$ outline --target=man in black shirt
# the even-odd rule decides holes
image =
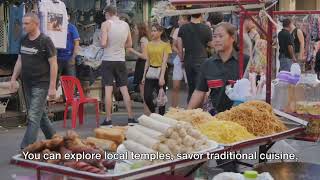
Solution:
[[[194,90],[196,85],[196,82],[201,65],[208,57],[207,47],[208,45],[212,46],[212,32],[210,28],[206,25],[201,23],[202,19],[202,14],[192,14],[191,17],[191,23],[186,24],[180,27],[177,40],[178,54],[185,67],[187,78],[189,91],[188,94],[188,101],[189,101]]]
[[[279,58],[280,62],[280,67],[279,71],[290,71],[291,66],[293,62],[297,62],[296,59],[294,52],[294,44],[293,39],[290,33],[292,21],[289,19],[284,19],[283,22],[283,29],[279,32],[278,37],[279,44],[280,48],[279,52],[280,52]]]
[[[20,53],[17,60],[11,80],[12,89],[20,73],[23,84],[26,99],[28,114],[28,125],[21,145],[21,149],[35,142],[37,139],[39,129],[40,127],[44,134],[47,139],[51,139],[55,132],[47,115],[46,108],[47,97],[49,94],[49,98],[54,99],[56,94],[57,63],[56,50],[53,43],[50,38],[41,33],[39,27],[40,21],[36,14],[28,13],[24,16],[23,21],[24,30],[28,34],[22,39],[21,44]]]

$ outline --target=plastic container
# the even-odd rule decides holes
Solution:
[[[320,83],[318,79],[316,74],[302,74],[300,81],[299,81],[295,87],[295,102],[296,106],[295,108],[295,112],[299,114],[305,114],[316,115],[316,116],[320,115]]]
[[[281,71],[277,76],[277,80],[275,81],[274,82],[274,90],[272,98],[272,106],[276,109],[288,112],[294,111],[295,107],[295,104],[291,101],[295,102],[294,95],[295,97],[295,86],[298,81],[299,81],[300,77],[299,75],[293,75],[289,72],[285,71]]]
[[[245,179],[246,180],[257,180],[258,176],[258,172],[256,171],[245,171],[243,175]]]
[[[290,84],[286,82],[278,80],[273,82],[274,84],[274,90],[272,98],[272,104],[273,108],[280,110],[284,110],[285,108],[288,104],[288,88]]]

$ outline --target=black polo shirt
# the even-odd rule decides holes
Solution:
[[[234,50],[231,57],[228,61],[224,63],[218,55],[214,55],[209,59],[202,64],[196,89],[203,92],[208,92],[209,89],[212,89],[210,94],[213,106],[218,112],[222,112],[231,108],[234,103],[229,99],[225,93],[225,86],[230,84],[230,80],[235,81],[239,79],[239,54]],[[244,55],[244,66],[243,73],[245,70],[249,60],[249,56]],[[224,82],[222,86],[219,81]],[[218,86],[212,86],[216,84]]]

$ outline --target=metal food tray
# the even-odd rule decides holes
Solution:
[[[206,162],[208,158],[204,158],[200,160],[186,159],[181,160],[177,160],[161,163],[133,170],[128,171],[123,173],[115,174],[97,174],[76,170],[72,168],[60,165],[51,164],[43,162],[39,162],[30,160],[23,159],[20,154],[12,157],[11,164],[27,168],[34,169],[37,171],[37,179],[40,179],[41,172],[48,172],[55,173],[66,176],[73,177],[88,179],[136,179],[148,177],[168,172],[172,172],[170,173],[174,175],[174,171],[182,168],[200,164]],[[224,147],[222,146],[217,147],[219,148],[213,149],[207,152],[214,153],[220,153],[224,152]],[[206,151],[201,153],[207,153]]]
[[[75,177],[87,179],[136,179],[143,178],[151,176],[168,172],[174,175],[175,170],[186,167],[194,165],[198,165],[203,163],[207,161],[207,158],[199,160],[188,159],[182,160],[176,160],[157,164],[149,166],[119,174],[105,174],[101,175],[97,174],[80,171],[67,167],[59,165],[55,165],[47,163],[39,162],[28,160],[21,158],[21,155],[17,155],[12,158],[11,163],[20,166],[37,170],[37,176],[39,180],[41,171],[46,172],[50,172],[72,177]],[[264,146],[263,151],[259,152],[264,152],[268,151],[268,146],[270,147],[274,142],[298,135],[304,132],[308,122],[292,116],[283,112],[275,110],[274,112],[281,117],[286,119],[285,122],[289,129],[289,130],[279,133],[268,136],[256,138],[251,140],[244,141],[238,142],[231,144],[227,144],[223,146],[220,146],[216,149],[210,149],[206,152],[215,153],[222,153],[227,151],[231,152],[240,150],[246,148],[260,146],[260,147]]]

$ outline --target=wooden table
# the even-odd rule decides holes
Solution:
[[[270,173],[272,177],[276,180],[319,180],[320,178],[320,165],[316,164],[299,162],[284,162],[280,163],[264,163],[257,165],[255,169],[253,169],[259,172],[259,173],[268,172]]]

